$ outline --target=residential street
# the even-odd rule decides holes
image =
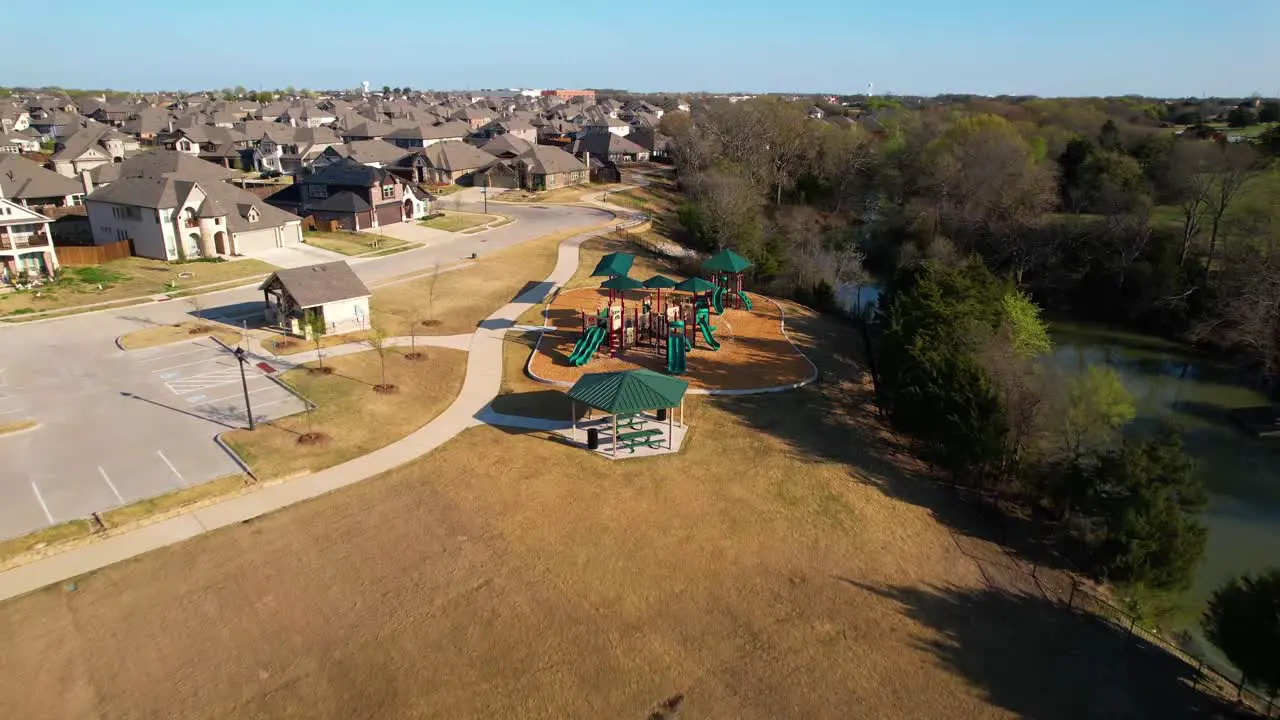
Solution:
[[[36,429],[0,439],[6,470],[0,477],[0,539],[238,471],[234,461],[213,441],[216,434],[244,422],[238,370],[209,340],[128,353],[117,348],[116,338],[144,327],[188,320],[193,308],[181,299],[0,328],[0,373],[4,380],[4,422],[30,419],[40,423]],[[366,285],[428,270],[570,228],[599,223],[612,215],[602,210],[564,205],[490,205],[490,211],[512,216],[517,221],[479,234],[450,236],[448,240],[390,256],[351,261],[352,266]],[[262,297],[254,288],[245,288],[205,294],[203,315],[229,321],[260,313]],[[267,417],[298,411],[298,403],[255,370],[249,376],[256,416]],[[468,194],[460,209],[480,211]]]

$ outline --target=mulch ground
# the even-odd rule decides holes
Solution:
[[[712,315],[711,324],[716,327],[715,336],[722,346],[718,351],[710,350],[696,331],[697,345],[688,353],[686,378],[694,388],[738,390],[781,386],[801,382],[811,377],[814,368],[781,332],[782,311],[770,299],[752,294],[754,310],[726,309],[723,315]],[[586,373],[610,372],[644,368],[659,372],[666,372],[665,346],[662,340],[629,348],[614,358],[601,351],[584,367],[570,367],[568,359],[581,332],[581,313],[593,314],[607,305],[607,293],[596,289],[579,289],[564,292],[554,299],[548,313],[549,324],[559,328],[544,335],[533,358],[531,369],[539,378],[572,383]],[[643,293],[627,293],[627,312],[629,318],[633,307],[639,307]]]

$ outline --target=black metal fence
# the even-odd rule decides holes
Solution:
[[[1066,607],[1069,611],[1089,616],[1106,623],[1121,631],[1124,639],[1124,647],[1138,643],[1144,643],[1163,651],[1187,664],[1190,668],[1193,685],[1239,705],[1266,719],[1280,718],[1280,695],[1268,695],[1258,689],[1250,687],[1238,673],[1230,672],[1188,652],[1177,643],[1157,632],[1144,626],[1139,618],[1105,599],[1068,574],[1035,566],[1027,569],[1022,562],[1012,559],[1007,563],[1000,563],[1002,568],[1028,574],[1033,584],[1045,597]],[[992,562],[988,559],[973,558],[980,565]]]

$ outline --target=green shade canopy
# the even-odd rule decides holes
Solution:
[[[606,254],[598,263],[590,277],[598,277],[623,276],[628,274],[635,260],[635,256],[629,253],[619,253]]]
[[[623,275],[619,275],[611,278],[601,283],[600,287],[604,289],[616,291],[637,290],[645,288],[644,284],[639,281]]]
[[[687,381],[646,370],[632,370],[620,372],[587,374],[582,376],[567,393],[570,398],[606,413],[615,415],[679,407],[688,387]]]
[[[674,289],[679,291],[691,293],[710,292],[716,289],[716,285],[702,278],[694,277],[683,281],[675,285]]]
[[[701,266],[704,271],[732,273],[740,273],[751,267],[751,263],[741,256],[730,249],[726,248],[705,261]]]
[[[674,288],[677,283],[671,279],[661,275],[656,275],[644,281],[644,287],[648,289],[665,289]]]

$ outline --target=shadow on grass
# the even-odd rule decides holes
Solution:
[[[490,405],[493,411],[502,414],[528,417],[567,422],[571,420],[571,412],[578,421],[586,417],[586,406],[579,404],[575,412],[573,404],[564,392],[552,389],[538,391],[504,394],[495,397]]]
[[[1015,594],[993,589],[968,590],[912,587],[878,588],[845,578],[835,578],[851,587],[851,592],[868,592],[896,602],[904,615],[934,631],[916,642],[984,695],[987,701],[1029,720],[1074,720],[1078,718],[1236,718],[1255,717],[1195,687],[1194,669],[1138,637],[1129,637],[1126,631],[1089,615],[1076,614],[1041,597]]]

